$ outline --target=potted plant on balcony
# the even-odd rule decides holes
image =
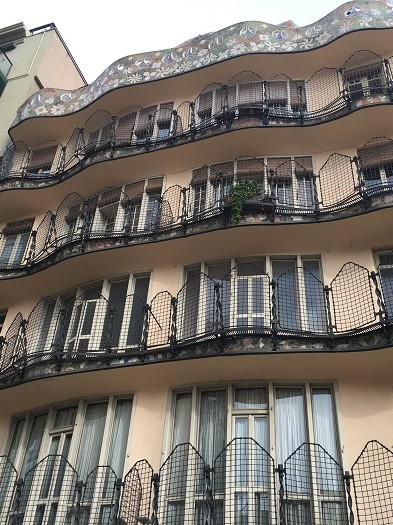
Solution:
[[[248,213],[270,213],[273,209],[273,204],[265,194],[264,190],[261,184],[254,180],[240,180],[232,186],[230,194],[226,197],[224,205],[226,205],[230,210],[231,221],[236,224],[241,220],[243,214]]]

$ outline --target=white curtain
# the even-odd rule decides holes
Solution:
[[[92,404],[87,406],[80,444],[78,454],[77,465],[76,469],[79,475],[79,479],[85,482],[88,475],[91,472],[98,466],[105,423],[107,410],[107,403],[101,403],[97,404]]]
[[[215,458],[219,454],[226,444],[226,392],[223,390],[215,391],[203,391],[201,395],[200,420],[199,437],[199,452],[208,464],[212,466]]]
[[[250,409],[266,408],[267,404],[266,395],[266,388],[235,388],[235,402],[234,409]]]
[[[282,463],[306,440],[305,415],[304,410],[304,394],[302,388],[280,388],[276,388],[276,427],[278,455],[278,463]]]
[[[126,451],[128,436],[130,426],[132,403],[132,399],[127,399],[125,400],[118,400],[116,406],[114,421],[108,457],[108,463],[112,468],[116,474],[117,477],[122,477],[123,472],[123,468]]]
[[[190,438],[191,409],[191,404],[192,398],[191,393],[181,393],[176,396],[175,417],[172,442],[173,448],[180,444],[189,442]]]
[[[312,391],[313,416],[314,420],[314,429],[315,441],[319,444],[337,461],[338,457],[336,434],[336,428],[334,414],[334,409],[332,396],[330,388],[313,388]]]

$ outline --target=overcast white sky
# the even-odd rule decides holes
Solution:
[[[102,0],[93,2],[86,0],[20,0],[14,3],[8,1],[1,11],[0,24],[2,28],[23,20],[29,29],[53,22],[57,27],[88,82],[92,82],[104,69],[117,59],[136,53],[173,47],[197,35],[215,31],[238,22],[255,20],[276,24],[291,19],[299,26],[308,25],[318,20],[343,3],[339,0],[199,0],[193,2],[185,0]]]

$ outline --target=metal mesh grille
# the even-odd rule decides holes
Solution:
[[[349,262],[344,265],[331,283],[331,292],[333,307],[335,329],[338,333],[363,327],[374,322],[376,318],[374,300],[372,292],[370,275],[367,269],[355,263]]]
[[[55,455],[50,455],[45,458],[30,470],[25,475],[19,498],[15,503],[15,509],[14,513],[18,523],[21,522],[31,525],[38,523],[68,523],[74,514],[75,492],[78,479],[77,473],[63,456]]]
[[[26,176],[31,177],[44,177],[56,174],[59,170],[63,168],[62,163],[63,154],[61,144],[55,141],[51,141],[36,146],[30,150],[26,168]]]
[[[135,525],[138,523],[147,523],[151,513],[152,479],[153,470],[150,464],[145,460],[141,460],[136,463],[126,475],[124,479],[122,498],[120,506],[119,518],[121,525]]]
[[[149,324],[148,339],[148,347],[163,346],[168,345],[170,341],[172,317],[172,297],[170,293],[166,291],[157,294],[152,300],[150,304],[148,326]]]
[[[348,518],[346,504],[346,497],[343,472],[341,467],[320,445],[305,443],[298,448],[284,463],[285,471],[285,499],[284,506],[286,523],[322,523],[328,525],[348,525]]]
[[[365,97],[379,95],[383,94],[386,90],[387,85],[382,58],[378,55],[372,52],[365,50],[361,50],[352,54],[344,64],[342,74],[347,95],[350,101],[354,102]]]
[[[18,313],[15,317],[8,329],[5,335],[4,341],[1,348],[0,361],[0,371],[1,373],[16,367],[19,360],[24,357],[26,352],[25,341],[21,333],[21,329],[23,322],[22,314]]]
[[[54,235],[54,225],[55,217],[49,210],[45,215],[41,222],[38,226],[36,231],[35,246],[34,260],[39,260],[44,257],[48,256],[53,248],[55,238]]]
[[[54,226],[57,246],[60,246],[76,239],[80,238],[81,228],[80,222],[81,220],[80,216],[83,202],[83,198],[77,193],[72,193],[65,197],[65,198],[59,206],[55,215],[55,222]]]
[[[14,495],[15,486],[17,479],[17,472],[12,464],[6,456],[0,456],[0,519],[2,523],[7,523],[7,519],[9,510],[10,510]]]
[[[162,228],[168,227],[180,223],[180,220],[182,212],[182,208],[181,206],[183,197],[182,193],[182,189],[179,185],[175,185],[170,187],[163,193],[162,198],[162,203],[161,214],[159,222],[159,227]]]
[[[28,148],[26,144],[22,142],[16,142],[15,144],[11,143],[7,148],[0,159],[0,179],[5,178],[10,176],[14,177],[18,177],[22,176],[24,172],[24,168],[27,161],[28,155]]]
[[[359,199],[358,193],[360,184],[356,173],[355,176],[353,165],[351,158],[345,155],[334,153],[328,159],[319,171],[319,184],[321,196],[321,200],[324,207],[338,207],[347,205],[352,203]]]
[[[310,119],[322,119],[327,115],[336,113],[345,108],[345,102],[341,95],[341,88],[337,69],[331,68],[322,68],[312,75],[310,79],[306,81],[305,89],[306,93],[309,116]]]
[[[393,475],[393,455],[391,451],[377,441],[368,442],[352,467],[353,483],[359,525],[373,524],[382,525],[388,525],[392,524],[393,510],[392,483]]]
[[[113,135],[113,124],[112,115],[102,109],[92,114],[86,122],[85,126],[83,127],[82,138],[82,147],[81,152],[84,156],[88,156],[102,149],[105,149],[111,146]]]
[[[81,143],[81,137],[82,131],[80,128],[76,128],[73,132],[66,145],[64,149],[64,170],[69,170],[70,169],[79,163],[79,156],[78,158],[80,148],[84,146]]]
[[[278,324],[281,329],[317,333],[326,333],[327,327],[327,315],[324,297],[324,284],[307,269],[302,267],[292,267],[277,278],[276,285],[276,289],[278,320]]]
[[[158,511],[157,515],[159,523],[203,524],[204,522],[203,518],[205,509],[204,460],[190,444],[181,444],[176,447],[160,469],[159,473],[160,479],[159,485],[158,506]]]
[[[26,325],[26,346],[28,354],[48,352],[55,350],[52,346],[58,329],[60,305],[53,297],[46,297],[37,303],[37,304],[29,315]]]
[[[277,518],[275,508],[275,494],[274,463],[273,459],[257,442],[250,438],[235,438],[217,457],[214,462],[213,492],[214,496],[214,523],[224,524],[231,523],[254,523],[262,525],[273,525],[277,523]]]
[[[116,518],[117,509],[116,506],[116,484],[117,478],[115,473],[111,467],[107,466],[97,466],[87,477],[82,498],[80,510],[80,519],[82,523],[89,523],[103,525],[111,525]]]

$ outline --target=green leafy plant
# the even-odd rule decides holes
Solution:
[[[261,185],[257,181],[249,180],[242,180],[234,184],[231,189],[230,198],[230,210],[231,218],[232,222],[237,223],[241,220],[243,208],[245,203],[248,199],[252,199],[253,197],[257,197],[262,199],[264,195],[264,191]]]

